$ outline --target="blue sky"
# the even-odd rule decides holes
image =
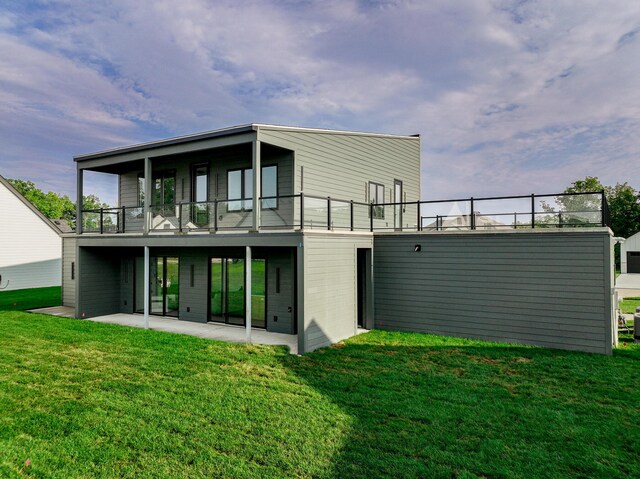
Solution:
[[[147,1],[5,0],[0,6],[0,175],[32,180],[43,189],[74,195],[75,188],[73,155],[140,142],[253,122],[422,135],[422,198],[431,199],[559,192],[574,180],[596,174],[606,185],[627,181],[640,188],[640,2],[634,1],[368,1],[247,1],[165,0]],[[88,189],[111,203],[116,195],[113,182],[92,178]]]

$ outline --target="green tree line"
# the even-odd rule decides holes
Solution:
[[[67,221],[71,227],[75,229],[76,219],[76,204],[66,195],[61,195],[50,191],[45,193],[41,190],[31,181],[27,181],[19,179],[6,179],[17,191],[29,201],[42,213],[48,218],[53,219],[62,219]],[[87,195],[83,197],[83,209],[94,209],[107,208],[110,206],[101,201],[96,195]]]

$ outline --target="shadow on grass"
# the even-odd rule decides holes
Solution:
[[[640,378],[636,360],[640,359],[640,349],[617,352],[614,357],[422,335],[375,331],[340,344],[284,363],[302,380],[328,398],[354,420],[327,477],[640,477],[640,466],[631,452],[640,446],[639,428],[628,428],[628,418],[638,415],[637,395]]]
[[[323,477],[640,477],[640,467],[633,451],[640,449],[640,429],[628,425],[640,412],[638,397],[640,347],[621,348],[611,357],[416,334],[374,331],[301,357],[291,356],[282,348],[224,343],[186,336],[34,314],[4,313],[0,322],[0,477],[24,477],[15,471],[30,457],[34,477],[229,477],[238,478]]]

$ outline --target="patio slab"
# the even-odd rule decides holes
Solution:
[[[73,307],[63,306],[58,306],[52,307],[33,309],[28,311],[33,313],[44,314],[63,317],[71,318],[75,318],[75,310]]]
[[[194,336],[206,339],[210,339],[228,342],[245,343],[246,331],[244,327],[212,323],[199,323],[163,317],[149,316],[149,329],[167,332]],[[282,345],[288,347],[291,354],[297,354],[297,336],[279,333],[268,332],[260,329],[253,328],[251,332],[251,343],[255,344],[276,345]],[[87,318],[86,320],[97,322],[121,325],[131,327],[144,328],[144,315],[119,313],[99,317]]]

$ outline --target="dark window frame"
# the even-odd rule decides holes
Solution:
[[[252,197],[253,191],[251,188],[250,195],[252,196],[247,196],[247,192],[245,190],[245,171],[253,171],[253,168],[249,167],[250,168],[235,168],[227,170],[227,211],[232,212],[248,212],[253,211],[254,198]],[[278,164],[270,164],[266,165],[261,165],[261,193],[264,187],[264,179],[262,172],[265,168],[276,167],[276,173],[275,181],[276,187],[276,193],[275,198],[271,197],[269,201],[275,200],[275,206],[262,208],[260,209],[269,210],[277,210],[279,206],[279,169]],[[229,192],[230,190],[229,173],[241,171],[240,181],[241,185],[241,198],[229,198]],[[230,207],[230,202],[240,202],[241,206],[238,208]],[[247,209],[244,205],[245,201],[251,201],[252,207]]]
[[[369,204],[377,204],[384,203],[385,189],[384,185],[373,181],[369,181],[368,184]],[[385,210],[384,206],[376,206],[371,208],[371,212],[373,213],[373,219],[385,219]],[[375,200],[372,196],[372,186],[374,186],[375,196]],[[381,202],[379,196],[380,190],[382,193],[382,200]]]

